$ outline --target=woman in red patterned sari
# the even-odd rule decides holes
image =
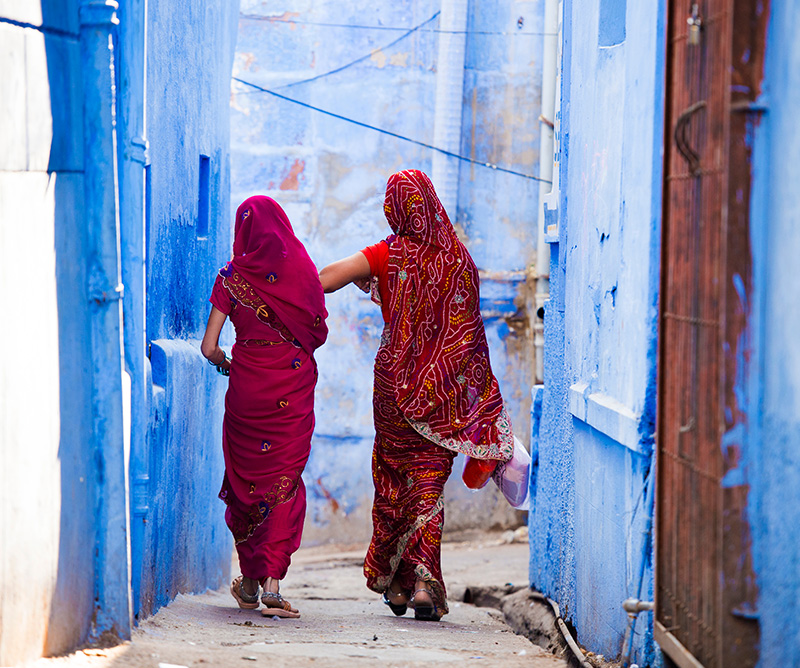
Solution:
[[[257,196],[247,199],[237,210],[232,261],[219,271],[210,300],[213,305],[201,349],[207,359],[229,375],[223,426],[225,473],[220,496],[226,503],[226,522],[233,535],[242,573],[231,584],[231,592],[241,608],[257,609],[261,592],[262,614],[298,618],[299,612],[279,594],[279,582],[285,577],[292,555],[300,545],[307,498],[301,475],[308,459],[314,422],[314,391],[318,374],[313,353],[326,339],[324,298],[317,271],[281,207],[269,197]],[[231,360],[218,345],[219,333],[228,316],[237,332]]]
[[[383,209],[394,235],[320,271],[324,292],[331,292],[351,282],[369,290],[382,309],[385,325],[375,363],[373,409],[376,434],[372,467],[374,486],[373,535],[364,566],[368,588],[384,595],[384,601],[400,616],[411,604],[418,619],[437,620],[448,611],[441,569],[440,548],[443,520],[443,489],[458,451],[476,459],[508,460],[513,452],[513,435],[496,380],[492,373],[480,308],[478,270],[464,245],[460,242],[426,174],[410,169],[390,176]]]

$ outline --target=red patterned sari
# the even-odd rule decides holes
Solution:
[[[388,319],[376,358],[373,406],[376,436],[373,454],[374,505],[372,539],[363,568],[370,588],[383,593],[394,579],[407,591],[413,591],[416,579],[426,580],[440,614],[447,614],[446,593],[441,571],[440,549],[443,520],[443,489],[457,451],[478,459],[508,460],[513,452],[513,435],[496,380],[492,373],[480,308],[478,271],[466,248],[458,239],[427,175],[410,169],[393,175],[388,182],[384,210],[395,235],[388,239],[387,271],[377,266],[374,252],[366,252],[374,278],[383,275],[385,283],[378,286],[379,301],[388,305]]]
[[[236,330],[223,423],[223,445],[225,473],[220,496],[226,503],[226,521],[233,534],[243,576],[259,581],[269,576],[279,580],[285,576],[292,554],[299,548],[306,506],[305,490],[301,477],[309,455],[314,422],[314,395],[317,373],[313,352],[326,338],[324,298],[316,270],[280,206],[268,197],[258,196],[247,199],[237,210],[233,260],[219,272],[210,301],[230,318]]]

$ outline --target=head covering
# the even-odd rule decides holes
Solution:
[[[461,244],[428,176],[419,170],[405,170],[394,174],[388,179],[384,207],[384,211],[388,222],[395,234],[407,238],[412,238],[427,245],[446,251],[452,251],[454,247]]]
[[[324,296],[318,273],[305,248],[295,235],[288,217],[277,202],[267,196],[254,196],[245,200],[237,210],[234,232],[233,259],[226,269],[232,268],[245,278],[259,297],[270,307],[306,351],[311,353],[325,341],[327,332]]]
[[[475,457],[508,460],[513,452],[513,435],[497,382],[490,367],[488,347],[480,311],[479,274],[472,258],[457,236],[429,178],[419,170],[405,170],[392,175],[388,180],[384,208],[388,223],[397,236],[389,246],[390,331],[388,344],[378,354],[389,355],[381,361],[390,369],[398,405],[409,423],[421,434],[440,445]]]

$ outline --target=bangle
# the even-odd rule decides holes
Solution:
[[[215,366],[219,366],[223,364],[229,359],[226,354],[224,350],[223,351],[223,359],[220,363],[216,363],[214,362],[209,358],[207,358],[207,363],[210,365]]]

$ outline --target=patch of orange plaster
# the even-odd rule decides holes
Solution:
[[[269,17],[269,20],[272,22],[280,21],[285,22],[291,22],[295,18],[300,16],[300,12],[291,12],[287,11],[280,15]]]
[[[281,183],[279,187],[280,190],[299,190],[299,175],[304,171],[305,165],[304,160],[296,159],[288,174]]]
[[[243,60],[242,65],[243,69],[248,70],[252,70],[253,65],[256,61],[255,55],[253,53],[245,52],[240,54],[240,58]]]
[[[371,52],[370,58],[373,63],[379,68],[384,68],[387,62],[387,57],[385,53],[380,49],[376,49]]]
[[[411,54],[407,52],[405,53],[398,53],[394,54],[390,57],[389,61],[392,66],[404,67],[408,67],[408,60]]]

